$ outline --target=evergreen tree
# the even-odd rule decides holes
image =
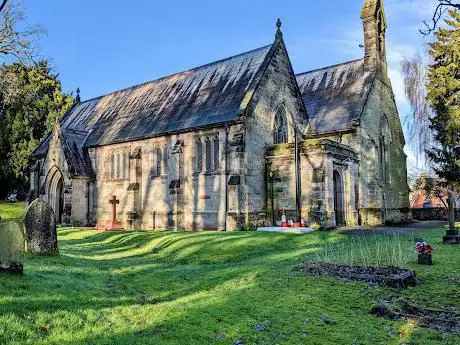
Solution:
[[[0,184],[0,194],[5,194],[9,189],[17,188],[24,191],[28,190],[28,167],[31,162],[32,154],[40,141],[51,129],[56,120],[61,117],[73,103],[73,98],[63,93],[61,89],[61,84],[57,75],[52,73],[47,61],[42,61],[31,67],[19,63],[15,63],[11,65],[0,66],[0,103],[2,107],[0,111]]]
[[[430,45],[430,54],[433,59],[433,63],[430,67],[428,77],[429,81],[427,86],[428,92],[427,98],[434,112],[434,116],[430,119],[436,145],[429,150],[428,154],[434,165],[434,168],[437,174],[452,184],[460,182],[460,153],[456,149],[460,143],[460,13],[453,11],[449,11],[450,18],[445,20],[447,25],[446,28],[440,28],[436,33],[436,42]]]

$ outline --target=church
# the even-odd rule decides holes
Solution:
[[[387,27],[382,0],[365,0],[361,14],[364,30],[364,58],[297,74],[291,64],[279,21],[273,43],[251,51],[86,101],[77,98],[74,104],[34,152],[35,162],[31,167],[29,201],[39,197],[51,203],[59,223],[75,226],[96,226],[102,229],[185,230],[236,230],[275,225],[284,213],[295,222],[305,221],[323,227],[373,225],[404,222],[410,217],[404,136],[390,80],[387,71],[385,37]]]

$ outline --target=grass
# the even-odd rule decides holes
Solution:
[[[26,256],[24,277],[0,276],[0,344],[59,344],[63,345],[104,344],[234,344],[238,338],[246,344],[434,344],[459,344],[460,336],[419,328],[413,321],[397,322],[381,319],[369,314],[370,307],[379,299],[404,298],[424,307],[438,308],[449,305],[459,310],[458,288],[460,280],[458,247],[440,245],[443,230],[429,230],[419,234],[437,247],[432,267],[415,265],[415,254],[406,266],[416,270],[423,283],[417,287],[404,290],[367,286],[361,283],[340,281],[330,278],[316,278],[297,275],[293,269],[296,265],[321,251],[331,242],[347,241],[347,235],[330,234],[327,238],[321,233],[302,235],[245,232],[225,233],[202,232],[198,233],[100,232],[65,228],[59,230],[60,256]]]
[[[23,218],[25,207],[25,202],[18,202],[12,203],[14,202],[1,201],[0,199],[0,220],[8,220],[12,219],[19,220]]]
[[[349,236],[338,241],[328,241],[322,250],[315,254],[310,256],[312,261],[328,263],[379,267],[386,267],[391,266],[403,268],[407,266],[413,256],[414,250],[414,236],[386,235],[379,235],[378,234],[365,236]]]

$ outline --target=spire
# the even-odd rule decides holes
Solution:
[[[76,104],[81,102],[80,93],[80,89],[81,88],[77,87],[76,94],[75,102]]]
[[[364,29],[364,42],[366,66],[367,70],[379,70],[386,73],[386,55],[385,38],[387,26],[383,4],[383,0],[365,0],[361,13],[361,17]]]
[[[278,18],[276,24],[277,29],[275,37],[277,38],[275,39],[281,39],[283,36],[283,34],[281,30],[282,23],[280,19],[281,18]]]

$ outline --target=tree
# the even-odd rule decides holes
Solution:
[[[431,123],[431,119],[433,112],[427,98],[428,69],[419,55],[411,59],[405,58],[401,63],[401,69],[404,77],[405,93],[411,107],[412,115],[407,122],[408,134],[410,138],[409,144],[417,155],[417,159],[421,156],[428,160],[427,150],[432,146],[433,140],[432,132],[430,127]]]
[[[452,0],[438,0],[438,3],[433,14],[432,20],[428,21],[424,21],[425,29],[426,30],[420,30],[420,32],[424,35],[428,35],[432,33],[436,28],[437,27],[439,22],[449,8],[452,9],[460,9],[460,2]]]
[[[0,4],[0,12],[3,10],[6,5],[7,1],[8,0],[2,0]]]
[[[32,62],[36,54],[36,48],[35,43],[37,39],[44,31],[40,26],[33,26],[29,27],[24,25],[25,17],[21,4],[17,2],[4,2],[2,4],[2,9],[0,12],[0,57],[6,57],[26,63]]]
[[[0,187],[15,188],[26,191],[28,187],[28,167],[31,161],[31,157],[39,142],[52,128],[57,119],[61,117],[73,103],[73,98],[63,93],[61,89],[61,84],[57,75],[53,73],[47,61],[41,61],[32,67],[17,63],[10,65],[4,65],[0,67],[0,104],[3,104],[3,110],[0,119],[0,168]],[[2,190],[4,194],[8,190]]]
[[[456,149],[460,142],[460,13],[450,9],[449,18],[445,20],[448,28],[441,28],[435,33],[436,41],[430,45],[430,52],[433,62],[429,68],[427,90],[427,98],[434,112],[430,120],[434,138],[437,144],[427,151],[435,171],[439,177],[443,178],[452,185],[460,182],[460,152]]]

